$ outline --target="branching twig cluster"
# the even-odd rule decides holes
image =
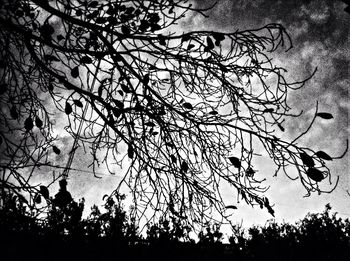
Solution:
[[[309,129],[291,142],[278,137],[284,130],[283,124],[285,117],[295,117],[287,103],[287,96],[291,90],[302,88],[308,79],[297,82],[288,82],[285,77],[286,69],[275,66],[269,57],[270,53],[281,47],[291,48],[290,37],[280,24],[269,24],[259,29],[226,33],[207,31],[192,31],[181,34],[170,31],[188,12],[205,12],[192,7],[184,1],[169,0],[147,1],[128,0],[100,1],[60,1],[18,0],[5,3],[0,20],[1,58],[1,121],[2,185],[10,189],[24,188],[34,194],[38,192],[29,182],[36,169],[43,165],[50,165],[48,155],[52,152],[59,154],[61,150],[54,145],[53,123],[58,111],[68,116],[67,131],[92,154],[91,165],[94,171],[100,164],[129,166],[116,192],[124,185],[130,188],[134,205],[134,215],[138,218],[169,214],[203,224],[219,213],[225,218],[226,203],[222,196],[222,186],[229,186],[238,192],[238,199],[265,207],[273,216],[273,210],[264,194],[267,189],[255,175],[254,162],[260,152],[255,144],[260,143],[278,168],[292,179],[299,179],[308,193],[321,190],[318,184],[325,178],[332,179],[324,161],[333,159],[326,153],[299,146],[297,142]],[[316,111],[313,122],[317,116],[328,119],[332,115]],[[289,176],[289,166],[293,166],[297,177]],[[51,114],[47,106],[54,108],[55,115]],[[151,208],[153,215],[144,214]]]

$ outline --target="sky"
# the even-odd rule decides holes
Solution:
[[[350,84],[350,14],[344,13],[345,4],[340,1],[330,1],[324,0],[304,1],[240,0],[235,1],[225,0],[218,0],[214,8],[207,12],[208,18],[198,15],[188,15],[179,26],[183,31],[194,29],[202,29],[229,32],[238,30],[254,29],[269,23],[280,23],[285,26],[293,41],[293,48],[287,53],[282,50],[272,54],[275,63],[288,69],[288,79],[300,80],[306,77],[317,67],[317,73],[303,89],[292,92],[289,96],[289,102],[295,113],[303,110],[303,114],[298,120],[292,119],[287,121],[285,127],[286,131],[284,138],[291,139],[306,128],[313,116],[317,100],[319,105],[319,111],[329,112],[334,116],[333,120],[317,120],[310,132],[299,144],[310,146],[316,150],[322,150],[335,157],[342,154],[346,146],[346,141],[349,137],[349,93],[348,88]],[[277,177],[273,177],[275,168],[268,158],[262,158],[259,164],[259,171],[257,175],[267,179],[266,183],[270,188],[267,194],[275,210],[276,221],[294,222],[302,218],[309,212],[322,212],[326,204],[330,203],[334,211],[338,212],[340,217],[350,217],[350,197],[347,193],[350,188],[350,177],[349,168],[350,152],[343,158],[328,164],[334,177],[339,176],[339,183],[333,194],[313,194],[309,197],[304,197],[306,193],[299,181],[291,181],[281,173]],[[113,176],[106,174],[105,169],[96,170],[100,174],[100,178],[96,178],[86,166],[86,158],[83,151],[77,151],[72,167],[80,171],[70,171],[68,188],[75,199],[85,198],[87,212],[92,204],[102,205],[102,196],[109,193],[118,185],[121,175],[117,173]],[[253,225],[264,225],[266,221],[272,218],[265,209],[253,208],[244,204],[237,204],[238,208],[232,216],[232,220],[246,227]],[[207,7],[215,1],[207,0],[198,0],[192,2],[199,7]],[[58,184],[54,184],[49,190],[58,191]],[[64,160],[64,154],[59,156],[58,161]],[[233,195],[224,192],[227,198]],[[62,145],[66,142],[62,139]]]
[[[317,72],[313,79],[303,89],[290,93],[289,98],[289,103],[296,113],[303,109],[303,114],[299,120],[292,119],[287,121],[285,138],[294,137],[307,127],[313,115],[317,100],[319,105],[319,111],[332,113],[334,117],[333,121],[317,120],[310,133],[299,143],[324,151],[334,156],[340,155],[345,148],[346,141],[349,137],[349,119],[350,53],[350,15],[343,10],[347,6],[341,1],[316,0],[312,1],[282,1],[264,0],[252,1],[242,0],[236,1],[222,0],[217,2],[216,6],[207,13],[210,18],[204,18],[198,14],[185,22],[185,28],[197,27],[228,32],[231,31],[257,28],[269,23],[280,23],[286,28],[292,39],[293,47],[289,52],[280,51],[273,55],[275,63],[287,68],[290,79],[297,80],[307,76],[317,67]],[[290,180],[281,174],[273,179],[272,164],[261,163],[260,173],[268,178],[268,182],[271,187],[267,194],[275,206],[277,221],[293,222],[304,217],[309,212],[319,212],[324,210],[325,204],[330,203],[334,211],[339,212],[339,216],[350,217],[350,197],[346,192],[350,189],[349,152],[343,159],[332,162],[329,166],[334,177],[339,176],[339,184],[333,193],[320,195],[315,194],[305,199],[305,192],[299,182]],[[241,205],[234,216],[238,223],[243,220],[243,225],[262,224],[272,217],[262,210]],[[198,7],[208,7],[215,1],[194,1]]]

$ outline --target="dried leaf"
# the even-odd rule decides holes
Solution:
[[[158,37],[159,44],[163,46],[166,46],[166,40],[165,36],[164,36],[161,34],[159,34]]]
[[[24,128],[25,126],[26,131],[29,131],[34,127],[33,122],[33,121],[30,116],[25,120],[24,124]]]
[[[4,95],[2,94],[6,93],[7,89],[8,89],[8,85],[6,84],[0,84],[0,95]]]
[[[213,49],[215,47],[213,42],[211,38],[208,36],[207,36],[206,40],[207,42],[206,51]]]
[[[128,157],[131,159],[133,159],[134,155],[134,150],[132,146],[132,145],[129,144],[127,154],[128,152]]]
[[[131,32],[129,27],[125,25],[122,25],[121,28],[122,33],[127,36],[130,35],[130,31]]]
[[[218,46],[220,45],[221,41],[223,41],[225,38],[224,34],[220,33],[213,33],[213,37],[215,40],[215,45]]]
[[[144,126],[154,127],[155,125],[156,124],[152,122],[148,122],[144,124],[146,125]]]
[[[187,48],[187,50],[190,50],[196,46],[193,44],[189,44]]]
[[[76,67],[74,67],[71,71],[71,75],[74,79],[75,78],[79,77],[79,69],[77,65]]]
[[[237,207],[233,205],[229,205],[224,208],[228,209],[237,209]]]
[[[247,171],[246,169],[246,174],[248,177],[252,177],[255,173],[255,171],[250,167],[248,167]]]
[[[315,164],[313,158],[307,154],[303,152],[304,153],[300,153],[300,157],[304,165],[306,165],[308,167],[313,167]]]
[[[99,4],[99,2],[97,1],[93,1],[89,3],[88,6],[88,7],[92,8],[96,8]]]
[[[74,99],[73,101],[76,106],[82,108],[83,106],[82,102],[80,100]]]
[[[13,119],[17,119],[18,118],[18,114],[17,110],[15,106],[12,106],[10,110],[10,115],[12,118]]]
[[[60,155],[61,152],[59,148],[55,146],[52,147],[54,153],[58,155]]]
[[[189,167],[186,161],[183,161],[181,164],[181,170],[180,171],[184,173],[188,173],[187,172],[189,169]]]
[[[187,102],[185,103],[183,103],[183,107],[189,110],[192,110],[193,108],[192,104]]]
[[[113,100],[114,103],[119,109],[123,109],[124,107],[124,103],[121,101],[114,99]]]
[[[324,119],[332,119],[333,117],[333,115],[329,113],[324,112],[320,112],[315,115]]]
[[[148,85],[150,78],[149,74],[147,74],[144,76],[143,83],[144,85]]]
[[[44,55],[44,59],[49,62],[58,62],[61,60],[56,57],[57,56],[50,55]]]
[[[319,151],[315,153],[317,154],[315,155],[319,158],[320,158],[324,160],[332,161],[333,160],[332,157],[331,157],[326,153],[323,151]]]
[[[284,127],[279,123],[277,124],[279,128],[283,133],[285,131]]]
[[[47,187],[42,185],[40,187],[40,192],[45,199],[49,199],[49,191]]]
[[[175,156],[174,155],[170,155],[170,157],[172,161],[172,162],[176,164],[177,160]]]
[[[267,108],[262,112],[265,113],[270,113],[274,112],[274,109],[272,108]]]
[[[65,112],[68,116],[71,112],[72,114],[72,109],[71,105],[67,102],[66,103],[65,108]]]
[[[80,63],[85,64],[91,64],[92,63],[92,59],[88,56],[84,56],[80,59]]]
[[[36,204],[40,204],[41,202],[41,196],[38,194],[37,194],[34,199],[34,200]]]
[[[123,84],[120,85],[122,90],[126,93],[131,93],[131,91],[127,85]]]
[[[36,117],[35,120],[35,125],[39,128],[40,128],[44,125],[43,124],[42,120],[38,117]]]
[[[190,40],[191,38],[192,37],[188,34],[182,36],[181,41],[182,43]]]
[[[324,178],[323,171],[322,173],[319,169],[311,167],[311,168],[308,169],[306,173],[309,178],[317,182],[318,182],[322,181],[325,177]]]
[[[238,168],[238,170],[241,166],[241,163],[239,159],[236,157],[231,156],[231,157],[228,158],[234,167]]]

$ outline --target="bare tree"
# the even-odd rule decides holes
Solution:
[[[193,12],[205,15],[205,10],[194,8],[185,1],[176,0],[122,1],[19,0],[5,2],[1,10],[0,26],[1,60],[1,148],[2,186],[17,191],[21,189],[33,194],[29,204],[34,203],[34,197],[41,189],[30,182],[37,168],[44,166],[58,167],[47,159],[52,152],[59,154],[60,150],[55,144],[53,120],[65,114],[69,122],[65,128],[74,139],[71,156],[77,147],[83,147],[91,156],[91,166],[95,173],[99,164],[129,166],[115,193],[125,186],[130,189],[133,200],[135,217],[151,219],[159,215],[172,215],[202,224],[219,214],[220,218],[226,218],[226,208],[235,208],[223,200],[222,188],[229,186],[239,199],[265,207],[273,215],[273,210],[264,194],[267,189],[255,174],[257,170],[254,166],[260,145],[276,165],[276,174],[281,171],[291,179],[298,179],[308,192],[323,192],[318,185],[331,175],[324,161],[335,159],[322,151],[317,151],[297,144],[300,138],[307,134],[317,117],[331,120],[332,114],[316,111],[309,127],[292,141],[283,139],[285,117],[295,117],[287,103],[287,96],[293,90],[303,87],[309,78],[296,82],[286,81],[286,70],[273,64],[269,54],[280,48],[292,48],[291,38],[280,24],[270,24],[258,29],[227,33],[208,31],[195,31],[174,33],[178,22],[187,14]],[[62,176],[67,176],[73,156],[72,155]],[[293,168],[297,176],[290,175]]]

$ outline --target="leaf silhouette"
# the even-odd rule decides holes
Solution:
[[[101,97],[102,95],[103,90],[104,86],[105,85],[101,84],[98,89],[98,96]]]
[[[120,85],[122,90],[126,93],[131,93],[131,91],[127,85],[123,84]]]
[[[40,192],[45,199],[49,199],[49,191],[47,187],[42,185],[40,187]]]
[[[83,106],[82,102],[80,100],[74,99],[73,101],[76,106],[82,108]]]
[[[192,110],[193,108],[192,104],[191,104],[187,102],[185,103],[183,103],[183,107],[189,110]]]
[[[174,155],[170,155],[170,157],[172,161],[172,162],[176,164],[177,160],[175,156]]]
[[[99,24],[103,24],[107,22],[107,21],[106,17],[98,17],[95,19],[95,23]]]
[[[251,167],[247,167],[249,168],[246,170],[246,174],[249,178],[249,176],[253,176],[255,173],[255,172]]]
[[[183,35],[181,39],[181,41],[182,43],[190,40],[191,38],[191,37],[188,33],[187,35]]]
[[[99,5],[99,2],[97,1],[93,1],[89,3],[88,6],[88,7],[95,8]]]
[[[128,26],[124,25],[122,25],[121,28],[122,33],[127,36],[130,35],[130,28]]]
[[[165,36],[164,36],[161,34],[159,34],[158,37],[159,44],[163,46],[166,46],[166,41]]]
[[[184,173],[188,173],[186,172],[188,171],[189,167],[186,161],[184,161],[181,163],[181,167],[180,171]]]
[[[279,123],[277,124],[279,128],[283,133],[285,131],[284,127]]]
[[[310,167],[307,171],[306,173],[309,178],[317,182],[319,182],[323,180],[325,178],[323,174],[320,170],[316,168]]]
[[[231,156],[231,157],[228,158],[233,166],[239,169],[241,167],[241,163],[239,159],[236,157]]]
[[[117,108],[113,108],[113,113],[116,118],[118,118],[121,114],[122,112],[118,109]]]
[[[118,108],[123,109],[124,107],[124,103],[121,101],[114,99],[113,100],[114,103]]]
[[[61,152],[59,148],[55,146],[52,147],[54,153],[58,155],[60,155]]]
[[[51,36],[55,31],[53,27],[49,24],[45,24],[41,26],[39,30],[42,37],[47,40],[49,41],[51,40]]]
[[[60,41],[64,39],[64,36],[60,34],[58,35],[57,36],[57,41]]]
[[[149,74],[146,74],[143,79],[143,83],[144,85],[148,85],[150,78]]]
[[[221,41],[223,41],[225,38],[224,34],[220,33],[213,33],[213,37],[215,40],[215,45],[218,46],[220,45]]]
[[[213,42],[211,38],[208,36],[207,36],[206,40],[207,42],[206,51],[208,51],[214,48],[215,47]]]
[[[300,157],[304,165],[306,165],[308,167],[313,167],[315,165],[314,161],[312,157],[305,153],[300,153]]]
[[[77,65],[76,67],[74,67],[71,71],[71,75],[74,79],[75,78],[79,77],[79,69]]]
[[[274,112],[274,109],[272,108],[267,108],[262,112],[265,113],[270,113]]]
[[[84,56],[80,59],[80,63],[85,64],[91,64],[92,63],[92,59],[88,56]]]
[[[37,194],[34,199],[34,200],[36,204],[40,204],[41,202],[41,196],[38,194]]]
[[[196,46],[193,44],[189,44],[187,48],[187,50],[190,50]]]
[[[219,112],[212,110],[214,111],[210,111],[209,114],[212,115],[217,115],[218,113]]]
[[[71,112],[72,114],[72,109],[71,105],[67,102],[66,103],[65,108],[65,112],[68,116]]]
[[[35,124],[38,128],[42,128],[43,124],[42,120],[38,117],[36,117],[35,120]]]
[[[7,89],[8,89],[8,85],[6,84],[0,84],[0,95],[4,95],[2,94],[6,93]]]
[[[152,122],[148,122],[144,124],[146,125],[144,126],[154,127],[155,125],[156,124]]]
[[[57,56],[49,55],[45,55],[44,58],[46,61],[51,62],[58,62],[61,60],[56,57]]]
[[[33,121],[30,116],[25,120],[24,124],[24,128],[25,126],[26,131],[29,131],[34,127],[33,122]]]
[[[323,112],[318,112],[320,113],[316,113],[316,117],[317,116],[324,119],[332,119],[333,117],[333,115],[329,113]]]
[[[12,118],[13,119],[17,119],[18,118],[18,114],[17,110],[15,106],[12,106],[10,110],[10,115]]]
[[[127,152],[129,158],[132,159],[133,159],[134,155],[134,150],[132,146],[132,145],[129,144]]]
[[[315,153],[317,154],[315,155],[319,158],[320,158],[324,160],[332,161],[333,160],[332,157],[331,157],[326,153],[323,151],[319,151]]]

